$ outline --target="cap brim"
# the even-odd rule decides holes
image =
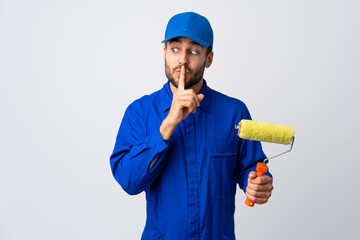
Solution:
[[[208,47],[210,46],[210,43],[207,42],[195,35],[191,33],[187,32],[180,32],[182,33],[177,33],[166,37],[162,42],[163,43],[170,40],[174,38],[181,37],[186,37],[191,39],[200,45],[207,48]]]

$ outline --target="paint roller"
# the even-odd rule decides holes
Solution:
[[[289,126],[280,125],[242,119],[237,127],[238,130],[238,134],[240,138],[248,140],[252,140],[266,142],[275,143],[287,145],[291,144],[290,149],[277,155],[264,159],[263,162],[258,162],[256,169],[257,173],[257,177],[263,176],[268,170],[267,164],[270,159],[274,158],[291,151],[292,149],[295,138],[294,136],[295,132],[293,128]],[[252,207],[256,204],[247,198],[244,203],[250,207]]]

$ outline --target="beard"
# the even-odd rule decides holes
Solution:
[[[204,63],[200,68],[196,69],[190,69],[189,67],[185,66],[185,70],[189,72],[189,76],[190,75],[188,79],[185,79],[185,89],[188,89],[200,82],[203,78],[204,71],[205,69],[206,61],[204,61]],[[177,71],[175,70],[181,69],[181,66],[180,65],[175,68],[172,71],[168,65],[166,59],[165,60],[165,72],[166,76],[172,85],[178,88],[178,82],[176,82],[174,78],[174,73]]]

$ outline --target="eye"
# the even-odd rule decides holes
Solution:
[[[197,55],[198,53],[198,51],[194,50],[192,50],[189,52],[193,55]]]
[[[172,52],[176,53],[180,51],[179,50],[178,48],[171,48]]]

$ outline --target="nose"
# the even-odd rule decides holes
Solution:
[[[181,53],[179,57],[179,64],[180,66],[184,65],[184,66],[188,65],[188,57],[186,52],[185,51]]]

